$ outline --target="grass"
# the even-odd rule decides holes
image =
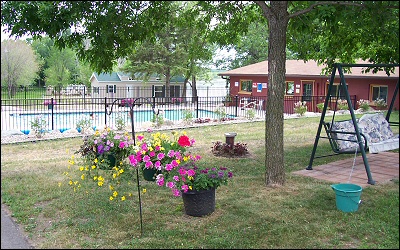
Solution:
[[[13,216],[24,228],[35,248],[224,248],[399,248],[399,180],[364,188],[362,194],[363,205],[354,213],[344,213],[336,209],[334,191],[329,187],[332,183],[291,174],[291,172],[304,169],[308,164],[320,118],[304,118],[284,120],[284,133],[286,182],[283,187],[267,188],[265,184],[265,122],[255,122],[240,124],[228,124],[186,129],[187,133],[197,141],[193,151],[203,156],[203,160],[215,165],[225,165],[234,168],[234,178],[228,185],[219,187],[216,192],[216,211],[212,214],[201,218],[184,215],[182,198],[172,197],[169,189],[157,187],[155,183],[141,180],[141,187],[148,190],[142,194],[143,235],[140,234],[140,220],[136,185],[131,186],[135,197],[122,203],[108,201],[108,190],[95,188],[86,192],[73,192],[67,184],[67,180],[63,173],[67,168],[70,157],[83,141],[79,138],[1,145],[1,191],[2,201],[9,206]],[[250,157],[233,159],[214,156],[211,152],[212,142],[225,140],[225,132],[236,132],[235,142],[247,143]],[[314,166],[352,156],[352,154],[314,159]],[[330,148],[327,142],[321,140],[317,146],[321,152],[330,153]],[[391,115],[398,121],[398,111]],[[136,182],[135,174],[131,179]],[[393,129],[398,133],[398,127]]]

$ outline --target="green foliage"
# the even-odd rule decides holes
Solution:
[[[76,125],[76,129],[81,129],[81,132],[83,132],[87,130],[92,127],[92,119],[90,117],[84,116],[86,117],[83,117],[79,120],[77,121]]]
[[[38,115],[32,120],[34,121],[30,121],[31,128],[34,132],[36,136],[37,137],[39,138],[43,136],[47,131],[47,122],[43,116],[44,115]]]
[[[317,109],[321,112],[322,112],[324,107],[324,103],[318,103],[317,105]],[[330,108],[328,105],[327,110],[330,110]]]
[[[8,98],[13,97],[16,93],[16,88],[20,86],[27,86],[32,85],[39,69],[39,65],[36,60],[36,56],[32,48],[25,42],[21,40],[15,40],[9,39],[1,42],[1,86],[4,87],[8,86]]]
[[[374,101],[374,105],[379,108],[383,108],[387,107],[387,104],[384,99],[378,98],[375,100]]]
[[[61,87],[74,83],[72,80],[72,73],[76,67],[75,60],[75,54],[72,49],[66,48],[61,51],[54,47],[50,51],[50,55],[48,59],[48,63],[49,67],[44,71],[46,78],[46,82],[48,86],[52,86]]]
[[[369,110],[370,106],[369,102],[370,101],[361,99],[357,101],[357,103],[359,107],[364,112]]]
[[[294,104],[295,108],[294,106],[294,112],[300,115],[301,116],[303,116],[307,110],[307,106],[305,101],[300,101]]]
[[[161,127],[164,123],[164,119],[163,114],[153,114],[153,119],[152,117],[151,121],[156,128],[157,128]]]
[[[124,117],[123,116],[121,113],[118,113],[115,119],[115,125],[117,129],[118,130],[122,130],[120,131],[124,130],[126,126]]]
[[[245,117],[250,120],[253,120],[254,119],[256,114],[256,110],[253,108],[249,109],[247,109],[246,112]]]
[[[224,107],[219,107],[215,109],[214,112],[220,121],[225,118],[227,117],[227,115],[226,111]]]
[[[193,116],[193,111],[190,109],[186,109],[182,110],[182,112],[183,118],[182,118],[185,123],[190,124],[193,122],[194,114]]]
[[[348,105],[347,100],[342,99],[338,99],[337,102],[337,106],[339,110],[348,110]]]

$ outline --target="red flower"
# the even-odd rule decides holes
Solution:
[[[180,136],[178,140],[178,144],[183,147],[187,147],[191,145],[189,137],[185,135],[181,135],[183,136]]]

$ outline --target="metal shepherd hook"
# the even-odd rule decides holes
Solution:
[[[136,140],[134,128],[134,121],[133,110],[134,106],[139,106],[143,104],[150,104],[152,108],[153,113],[157,115],[159,114],[159,110],[155,111],[155,103],[154,103],[148,98],[140,97],[135,99],[134,99],[132,103],[128,102],[130,110],[129,111],[131,119],[132,129],[131,131],[134,144],[135,147],[136,145]],[[142,218],[142,208],[140,192],[139,171],[137,166],[136,170],[137,184],[138,191],[139,209],[140,217],[140,221],[141,237],[143,233]],[[106,114],[110,116],[113,111],[113,107],[116,102],[124,99],[126,98],[116,98],[111,105],[110,112],[106,111]],[[140,100],[143,100],[144,102],[135,103]]]

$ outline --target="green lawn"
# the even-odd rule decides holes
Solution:
[[[73,193],[63,172],[68,172],[68,160],[83,142],[81,138],[2,145],[1,150],[1,201],[8,205],[18,223],[22,224],[35,248],[205,248],[386,248],[399,248],[399,181],[395,180],[386,184],[372,185],[363,189],[362,196],[363,203],[356,213],[343,213],[335,207],[335,193],[328,182],[292,174],[292,172],[303,169],[308,165],[320,117],[284,120],[284,150],[286,181],[283,187],[267,188],[265,184],[265,122],[254,122],[242,124],[225,124],[186,129],[187,134],[197,140],[192,152],[203,156],[203,161],[216,166],[224,165],[233,168],[234,174],[233,180],[226,186],[219,187],[216,192],[216,211],[212,214],[202,218],[184,215],[182,197],[172,197],[169,189],[158,187],[155,183],[140,179],[142,188],[148,191],[141,194],[143,222],[142,236],[141,231],[136,180],[136,174],[132,176],[132,197],[124,202],[108,201],[108,189],[94,187]],[[210,151],[214,141],[224,141],[226,132],[236,132],[235,142],[247,143],[250,155],[244,158],[215,157]],[[343,155],[316,159],[312,166],[316,166],[354,155]],[[332,152],[327,141],[319,141],[319,150],[324,153]],[[394,112],[393,119],[398,120],[398,112]],[[398,133],[398,127],[393,129]]]

